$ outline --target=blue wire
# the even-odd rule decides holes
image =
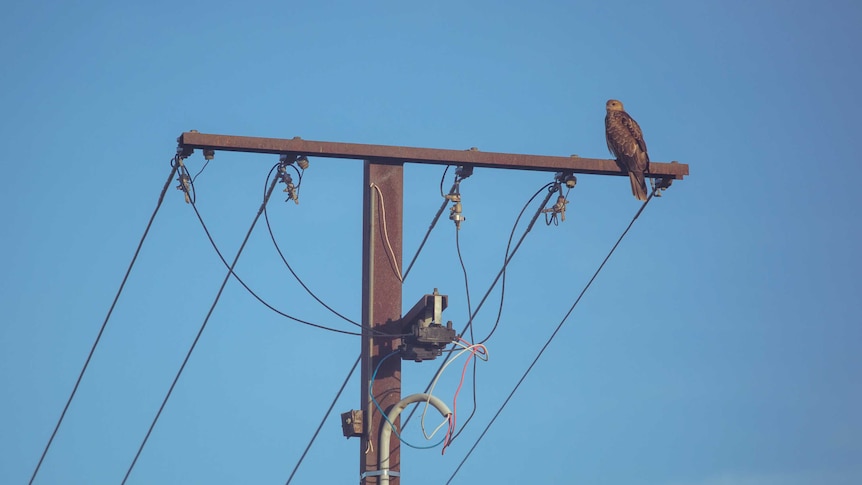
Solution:
[[[381,407],[374,396],[373,391],[373,384],[381,364],[390,357],[401,352],[399,350],[395,350],[381,359],[376,366],[369,383],[369,394],[373,402],[385,420],[391,427],[394,434],[401,442],[409,447],[417,449],[429,449],[434,448],[440,445],[445,441],[446,437],[445,435],[438,443],[426,446],[417,446],[410,443],[403,439],[398,432],[394,424],[389,419],[387,415]]]

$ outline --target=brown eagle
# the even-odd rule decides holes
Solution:
[[[647,191],[644,173],[649,171],[649,158],[646,145],[640,128],[636,121],[629,116],[624,110],[623,105],[619,100],[607,100],[606,107],[607,112],[605,120],[606,139],[609,150],[623,169],[628,170],[633,195],[639,200],[647,201]]]

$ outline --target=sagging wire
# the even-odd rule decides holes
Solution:
[[[459,167],[456,173],[456,177],[452,189],[446,199],[452,201],[453,205],[450,210],[450,219],[455,223],[455,242],[457,255],[464,277],[465,290],[468,316],[472,315],[472,311],[471,294],[469,288],[469,280],[460,245],[460,233],[461,223],[466,220],[463,215],[462,201],[460,191],[460,184],[463,179],[472,175],[472,168]],[[465,422],[465,426],[470,421],[475,414],[478,406],[477,399],[477,365],[475,360],[473,360],[472,381],[472,400],[473,406],[470,414]],[[447,434],[447,442],[444,446],[444,452],[452,438],[451,432]],[[470,341],[474,341],[474,332],[472,327],[469,327]],[[450,431],[454,431],[454,416],[452,416],[452,424],[449,428]]]
[[[484,345],[471,345],[462,339],[457,339],[454,345],[462,350],[455,348],[449,351],[455,356],[446,361],[444,365],[440,367],[433,378],[429,387],[426,391],[429,397],[427,400],[420,419],[420,426],[426,439],[430,440],[438,430],[436,430],[429,435],[426,433],[425,419],[427,411],[430,406],[430,397],[433,393],[442,374],[448,366],[464,353],[471,352],[476,353],[475,349],[481,347],[482,351],[479,353],[479,357],[484,361],[488,360],[487,350]],[[466,360],[469,362],[469,358]]]
[[[573,175],[562,173],[558,173],[554,183],[546,185],[549,193],[544,202],[543,206],[547,204],[550,197],[554,192],[559,194],[555,205],[550,208],[541,209],[541,213],[545,214],[547,223],[548,213],[553,213],[552,217],[561,214],[561,221],[565,220],[565,209],[568,202],[567,198],[570,190],[575,186],[576,180]],[[503,309],[504,303],[506,280],[506,268],[509,257],[509,252],[515,231],[525,211],[529,205],[541,191],[541,188],[524,206],[516,219],[509,237],[507,244],[502,273],[500,303],[497,316],[490,332],[485,338],[479,341],[479,343],[484,343],[488,341],[494,333],[498,327]],[[565,196],[563,195],[562,188],[563,183],[568,187]],[[527,233],[535,222],[536,218],[535,215],[527,230]],[[525,232],[521,239],[527,234]]]
[[[446,450],[454,438],[454,434],[457,424],[457,399],[464,382],[467,369],[472,358],[475,370],[476,357],[484,361],[488,361],[489,355],[487,348],[481,344],[472,344],[462,339],[455,341],[455,345],[463,349],[454,354],[454,357],[448,360],[437,372],[427,393],[429,397],[426,401],[421,418],[421,427],[427,439],[431,439],[425,432],[425,426],[424,422],[426,413],[430,403],[430,398],[443,372],[451,364],[459,357],[464,354],[470,352],[464,364],[460,380],[453,398],[453,406],[452,413],[448,418],[449,425],[441,454],[445,454]],[[438,431],[435,429],[431,436]]]
[[[257,300],[267,308],[279,315],[293,321],[312,327],[347,335],[360,336],[361,333],[347,331],[321,325],[298,318],[288,314],[276,308],[267,302],[255,292],[232,270],[233,276],[249,294]],[[191,203],[192,207],[211,245],[219,258],[225,266],[229,268],[229,265],[216,244],[204,221],[197,208],[195,203]],[[390,334],[371,327],[368,327],[348,319],[348,323],[358,327],[367,329],[378,337],[383,338],[400,338],[409,334]],[[271,168],[266,180],[268,184],[273,174],[278,168],[278,163]],[[264,205],[264,214],[266,217],[266,205]],[[275,178],[273,182],[277,183],[279,179]]]
[[[397,258],[392,246],[387,229],[384,197],[380,187],[373,183],[371,183],[369,188],[376,189],[378,196],[378,204],[380,208],[380,216],[384,238],[389,253],[390,261],[397,278],[403,283],[403,276],[398,265]]]
[[[373,384],[376,378],[376,376],[383,362],[393,356],[401,353],[401,350],[395,350],[380,359],[372,374],[371,378],[368,385],[368,393],[373,403],[386,422],[391,428],[395,436],[404,444],[409,447],[419,449],[429,449],[434,448],[444,443],[446,436],[438,442],[432,445],[422,446],[414,445],[403,439],[395,426],[388,417],[387,413],[382,408],[373,393]],[[448,415],[443,423],[444,424],[449,423]]]
[[[117,291],[79,374],[65,405],[46,445],[31,476],[28,484],[32,485],[35,479],[71,404],[97,347],[124,288],[156,216],[162,204],[167,191],[171,184],[178,169],[180,157],[176,155],[171,160],[171,170],[161,191],[155,208],[147,224]]]
[[[446,483],[451,483],[454,478],[467,460],[471,455],[513,396],[565,323],[605,265],[651,200],[656,195],[659,188],[653,188],[651,194],[641,206],[601,263],[550,336],[502,404],[455,470]]]
[[[289,271],[300,285],[309,295],[330,312],[351,324],[361,328],[361,324],[343,315],[328,305],[313,292],[302,280],[289,264],[276,239],[269,220],[267,208],[264,206],[264,217],[267,229],[274,246],[280,258]],[[306,157],[300,157],[294,162],[289,161],[283,154],[280,159],[280,163],[273,168],[267,177],[265,187],[268,186],[270,176],[272,176],[273,170],[277,170],[282,183],[288,183],[284,178],[290,179],[289,174],[285,177],[286,171],[285,164],[291,164],[296,163],[302,171],[294,167],[297,172],[300,183],[292,188],[293,198],[289,197],[285,202],[293,200],[298,204],[298,193],[304,171],[308,166],[308,162]],[[291,192],[285,189],[290,194]]]
[[[506,288],[506,269],[509,258],[511,246],[515,231],[525,211],[536,197],[542,192],[540,188],[527,202],[523,207],[516,218],[509,236],[504,257],[504,263],[501,281],[500,303],[495,321],[491,330],[487,336],[478,343],[483,344],[489,340],[498,327],[501,319],[504,303]],[[471,412],[460,429],[449,440],[453,440],[459,436],[473,418],[477,410],[476,381],[476,368],[474,359],[473,392],[473,408]],[[558,173],[556,184],[543,186],[548,188],[549,195],[556,192],[562,194],[561,185],[562,179]],[[541,206],[543,207],[547,204],[549,199],[547,197]],[[550,209],[542,209],[541,212],[546,214]],[[472,329],[470,325],[471,339],[473,338]],[[536,218],[535,216],[530,226],[535,223]],[[531,229],[527,228],[527,232]]]
[[[233,261],[230,265],[212,304],[199,329],[173,381],[158,410],[123,479],[121,485],[125,484],[129,477],[156,424],[166,405],[198,342],[229,280],[234,273],[234,268],[237,263],[270,196],[278,181],[274,179],[244,238]],[[177,158],[179,167],[184,175],[188,176],[188,172],[183,165],[181,158]],[[194,198],[190,197],[190,201],[194,208]]]
[[[526,204],[528,206],[543,190],[547,190],[547,195],[544,199],[515,246],[509,254],[503,265],[477,307],[466,324],[465,331],[471,327],[474,321],[476,316],[501,277],[506,271],[509,264],[526,237],[532,229],[542,211],[547,205],[552,195],[557,192],[557,188],[558,182],[549,182],[537,191]],[[488,337],[478,342],[483,344],[490,338]]]
[[[505,271],[508,265],[517,253],[527,235],[535,224],[541,214],[541,210],[546,207],[552,195],[557,191],[555,187],[557,182],[549,182],[544,185],[530,198],[522,211],[526,209],[533,200],[545,190],[548,189],[548,193],[533,216],[530,222],[518,241],[505,260],[503,265],[471,316],[465,327],[459,335],[464,335],[472,325],[473,321]],[[414,408],[408,415],[404,422],[403,426],[405,426],[416,412]],[[440,365],[443,366],[452,357],[450,352]],[[479,342],[484,344],[489,337]],[[469,420],[465,424],[461,429],[463,430]],[[456,433],[455,438],[459,435]],[[426,386],[426,393],[428,388]]]

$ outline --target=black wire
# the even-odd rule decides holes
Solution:
[[[490,339],[498,327],[501,317],[504,304],[506,281],[506,265],[505,263],[508,259],[512,241],[517,227],[522,217],[529,205],[541,191],[541,188],[537,193],[532,196],[522,208],[513,225],[507,244],[506,250],[504,256],[504,262],[501,285],[500,303],[494,325],[488,335],[478,343],[480,344],[484,344]]]
[[[281,259],[289,271],[306,292],[319,303],[328,310],[342,319],[356,326],[361,327],[362,325],[355,321],[346,317],[332,308],[315,295],[294,271],[286,259],[277,242],[270,224],[268,217],[267,209],[264,207],[264,216],[267,228],[275,248]]]
[[[193,184],[198,176],[204,171],[210,161],[211,160],[206,160],[204,164],[200,170],[191,178],[191,183]]]
[[[359,336],[361,333],[347,331],[324,326],[294,317],[279,310],[267,302],[255,292],[232,270],[231,274],[253,297],[270,310],[284,317],[302,324],[325,330],[348,335]],[[226,268],[231,269],[229,265],[216,244],[194,203],[191,203],[194,211],[211,245]],[[405,336],[410,334],[390,334],[368,327],[364,327],[361,324],[348,320],[348,322],[361,328],[368,328],[379,337],[387,337],[396,338]],[[273,171],[277,165],[270,172],[266,182],[268,182]],[[264,205],[264,215],[266,218],[266,208]]]
[[[477,359],[473,358],[472,381],[472,400],[473,404],[471,412],[468,417],[460,427],[458,432],[450,437],[449,442],[450,444],[473,418],[477,410]],[[456,238],[455,236],[457,254],[464,276],[466,299],[468,310],[468,316],[472,314],[472,309],[469,285],[468,275],[461,251],[459,235],[460,231],[456,226]],[[474,334],[472,326],[470,329],[470,344],[473,345]]]
[[[75,396],[79,386],[86,371],[96,348],[98,344],[126,283],[156,216],[163,202],[166,193],[170,185],[177,170],[176,156],[171,161],[171,171],[160,193],[157,204],[147,224],[144,232],[138,244],[131,261],[124,275],[116,294],[81,370],[70,395],[64,407],[62,412],[34,470],[29,482],[32,484],[55,437],[70,405]]]
[[[279,315],[286,318],[299,323],[324,330],[347,335],[359,336],[361,334],[357,332],[353,332],[337,329],[314,323],[289,315],[279,310],[267,302],[249,287],[235,272],[231,270],[231,274],[246,290],[252,296],[269,309]],[[232,269],[218,248],[212,237],[199,212],[194,204],[192,204],[195,213],[206,235],[219,258],[228,269]]]
[[[466,325],[465,331],[471,327],[476,316],[501,277],[505,272],[508,265],[523,242],[527,235],[532,229],[535,223],[555,191],[553,190],[548,190],[548,194],[540,205],[524,232],[504,263],[502,267],[495,278]],[[556,184],[552,182],[546,184],[535,193],[528,202],[527,205],[539,195],[541,191],[549,188],[553,188]]]
[[[443,193],[443,184],[447,173],[451,165],[447,165],[444,170],[443,174],[440,181],[440,193],[441,197],[446,197],[446,194]]]
[[[425,233],[425,237],[423,237],[418,249],[411,260],[409,265],[407,265],[407,270],[401,278],[402,283],[406,280],[411,268],[413,268],[413,265],[424,247],[432,231],[437,224],[444,210],[446,210],[446,206],[449,202],[449,199],[443,199],[443,202],[431,221],[431,225],[428,226],[428,230]],[[455,190],[456,184],[452,184],[452,188],[449,191]],[[440,192],[442,195],[443,189],[441,184]],[[443,176],[446,177],[446,172],[443,172]],[[449,167],[447,164],[446,168],[448,171]]]
[[[234,259],[227,272],[213,302],[176,375],[172,382],[170,387],[139,448],[121,483],[125,484],[137,461],[168,400],[201,336],[221,296],[226,285],[233,273],[233,269],[237,263],[269,198],[277,182],[277,179],[272,182],[269,190],[241,244]]]
[[[506,264],[504,264],[501,282],[501,287],[500,304],[495,322],[488,336],[477,343],[480,345],[486,343],[491,337],[500,323],[504,303],[506,279]],[[515,231],[523,215],[530,204],[538,195],[542,189],[540,189],[527,201],[521,210],[514,223],[507,244],[506,251],[504,255],[504,263],[507,261]],[[450,439],[450,443],[456,439],[466,428],[467,424],[471,421],[475,414],[476,410],[476,380],[475,376],[476,372],[476,363],[474,358],[474,379],[473,383],[474,405],[472,412]],[[472,326],[471,328],[471,339],[472,337]]]
[[[654,190],[642,205],[618,239],[602,262],[548,339],[538,353],[486,427],[450,477],[446,483],[450,483],[491,427],[544,352],[548,347],[591,285],[642,212],[655,194]]]
[[[361,359],[361,353],[359,357],[358,357],[331,403],[319,425],[313,435],[295,466],[285,485],[289,485],[316,438],[321,430],[326,420],[329,416],[337,401],[345,388]]]
[[[512,251],[483,297],[467,324],[460,334],[461,336],[469,329],[472,324],[473,320],[480,310],[508,265],[514,257],[524,240],[526,236],[531,230],[539,216],[542,210],[547,204],[554,191],[549,191],[547,196],[537,210],[518,242],[512,250]],[[550,182],[541,187],[529,200],[527,204],[531,202],[544,190],[554,186],[555,182]],[[403,429],[415,413],[416,408],[413,408],[401,425]],[[451,357],[453,353],[449,353],[441,363],[437,373],[442,368]],[[424,392],[427,393],[430,388],[431,384],[430,381]]]
[[[465,289],[466,297],[466,301],[468,309],[468,315],[472,315],[472,310],[469,286],[469,282],[468,275],[464,261],[462,255],[460,245],[460,240],[459,236],[460,232],[456,226],[455,235],[456,250],[458,258],[464,277]],[[470,333],[471,343],[472,345],[473,334],[473,330],[474,329],[470,328]]]
[[[197,209],[196,204],[192,203],[191,205],[211,245],[222,262],[228,269],[230,273],[253,297],[270,310],[284,317],[299,323],[324,330],[348,335],[359,336],[361,333],[342,330],[329,327],[314,323],[294,317],[279,310],[267,302],[251,289],[233,270],[218,248],[201,215]],[[395,336],[381,333],[381,336],[388,336],[395,337]],[[275,183],[279,182],[277,178],[273,182]],[[263,210],[266,209],[264,204]]]

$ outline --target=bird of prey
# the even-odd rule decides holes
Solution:
[[[607,100],[606,107],[607,112],[605,120],[606,139],[609,150],[616,159],[621,168],[628,171],[633,195],[639,200],[647,200],[647,191],[644,173],[649,171],[649,157],[641,129],[635,120],[631,118],[629,114],[624,111],[623,105],[619,100]]]

